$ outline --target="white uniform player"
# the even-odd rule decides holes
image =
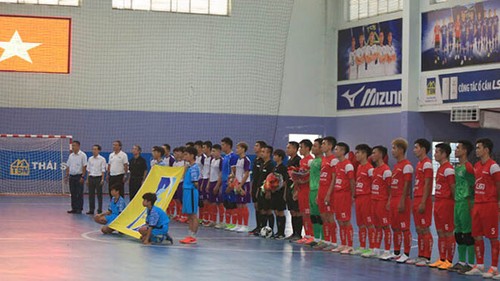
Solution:
[[[357,51],[355,52],[356,58],[356,63],[358,67],[358,78],[362,78],[367,77],[366,66],[365,56],[366,48],[364,38],[364,34],[359,35],[359,48],[355,50]]]
[[[349,50],[349,75],[348,80],[354,80],[358,78],[358,67],[356,63],[356,48],[355,37],[352,37],[351,46],[351,47]]]

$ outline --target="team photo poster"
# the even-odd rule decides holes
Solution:
[[[422,60],[421,65],[423,71],[437,70],[458,67],[499,62],[500,58],[499,37],[499,23],[498,10],[500,7],[500,1],[488,1],[434,11],[422,14]]]
[[[402,19],[396,19],[348,29],[340,30],[338,36],[338,81],[359,79],[375,77],[396,75],[401,73],[402,27]]]

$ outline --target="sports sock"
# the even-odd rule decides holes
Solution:
[[[453,260],[455,249],[455,238],[452,234],[451,236],[447,237],[447,260],[451,262],[453,262]],[[498,252],[497,255],[498,257]]]
[[[439,237],[438,240],[438,244],[439,256],[440,260],[444,261],[446,258],[446,241],[444,237]]]
[[[489,242],[491,242],[491,249],[492,261],[491,266],[497,267],[498,266],[499,252],[499,241],[496,239]]]
[[[373,226],[368,228],[368,232],[369,248],[372,249],[377,248],[375,247],[376,243],[376,230]]]
[[[425,256],[424,257],[430,260],[432,254],[433,242],[433,237],[430,231],[426,233],[424,237],[425,243],[425,253],[424,251]]]
[[[314,235],[315,239],[321,239],[322,237],[323,230],[323,226],[320,224],[316,224],[318,223],[314,224],[313,223],[313,227]]]
[[[339,225],[340,231],[340,238],[341,244],[342,246],[346,246],[347,244],[347,238],[346,227],[343,225]]]
[[[350,223],[350,225],[346,226],[346,233],[347,245],[348,247],[352,247],[353,245],[353,227]]]
[[[384,231],[384,242],[385,250],[389,251],[392,243],[392,236],[391,229],[389,228],[385,228]]]
[[[403,230],[404,242],[404,253],[408,256],[410,255],[412,239],[412,235],[410,230]]]
[[[337,225],[335,221],[329,224],[329,229],[330,227],[329,233],[330,237],[330,241],[335,244],[337,243]]]
[[[381,228],[376,228],[375,231],[375,242],[373,246],[373,248],[379,249],[380,247],[381,249],[383,234],[383,232]]]
[[[245,205],[242,210],[243,224],[244,226],[248,226],[249,222],[249,211],[247,206]]]
[[[474,245],[476,257],[477,259],[477,264],[484,265],[484,241],[482,240],[476,240]]]
[[[220,204],[217,206],[219,218],[219,223],[223,223],[224,222],[225,210],[224,206],[221,204]]]
[[[394,239],[394,253],[395,251],[396,255],[400,255],[399,254],[401,250],[402,240],[402,236],[403,236],[401,231],[399,230],[395,231],[393,231]]]
[[[278,228],[278,232],[276,233],[280,236],[284,236],[285,234],[285,228],[286,220],[285,216],[278,216],[276,217]]]
[[[367,232],[367,228],[365,227],[359,227],[358,234],[360,246],[361,248],[366,249],[366,244]]]
[[[302,237],[303,218],[301,217],[303,216],[297,216],[296,219],[296,224],[297,222],[295,235],[298,237]]]
[[[323,240],[330,242],[332,242],[334,241],[331,241],[330,232],[330,223],[328,222],[323,222]]]
[[[274,234],[274,224],[275,226],[274,215],[272,214],[268,214],[267,216],[267,220],[269,224],[269,226],[272,230]]]
[[[466,247],[467,251],[468,261],[469,264],[474,264],[475,262],[475,249],[474,245],[467,245]]]
[[[459,244],[457,247],[458,253],[458,258],[460,262],[464,262],[465,264],[466,260],[467,246],[463,244]]]
[[[312,223],[311,219],[309,215],[303,215],[305,216],[300,216],[302,217],[305,234],[310,237],[314,235]]]

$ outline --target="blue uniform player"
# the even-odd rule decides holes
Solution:
[[[160,243],[165,240],[173,244],[173,240],[168,233],[169,227],[169,219],[166,213],[160,208],[154,205],[157,199],[156,193],[145,193],[142,198],[143,198],[143,206],[147,208],[146,224],[140,227],[139,232],[141,235],[141,239],[144,244],[150,244],[151,242]]]
[[[467,46],[467,57],[469,61],[471,60],[473,55],[474,35],[474,13],[470,13],[469,16],[469,17],[466,22],[466,26]]]
[[[183,244],[193,244],[197,243],[196,235],[197,233],[199,224],[197,216],[199,200],[199,181],[201,173],[199,165],[196,162],[197,149],[193,147],[187,147],[184,153],[184,161],[188,164],[184,175],[183,196],[183,202],[182,213],[188,216],[188,220],[189,230],[188,235],[184,239],[180,241]]]
[[[448,43],[449,45],[448,38],[448,25],[443,21],[440,28],[441,36],[441,50],[442,56],[441,61],[443,65],[447,63],[448,53]]]
[[[453,43],[454,34],[454,24],[452,16],[451,18],[450,16],[447,28],[448,34],[448,51],[451,56],[451,54],[453,50],[454,41]]]
[[[235,167],[238,161],[239,156],[232,152],[233,143],[232,139],[226,137],[221,140],[221,145],[222,151],[225,155],[223,158],[222,163],[221,180],[222,182],[221,189],[223,196],[223,203],[226,210],[226,222],[225,229],[233,229],[236,225],[236,210],[237,206],[236,201],[237,199],[235,191],[229,187],[229,179],[232,172],[232,167]],[[231,219],[233,220],[231,224]]]
[[[95,222],[105,225],[100,230],[105,234],[109,234],[115,231],[108,226],[108,225],[117,218],[120,213],[125,209],[126,205],[124,198],[120,196],[120,193],[119,193],[121,186],[120,184],[116,184],[110,187],[112,199],[111,197],[110,204],[107,211],[100,214],[97,214],[94,218]]]
[[[460,49],[461,65],[463,65],[464,61],[468,60],[467,59],[466,54],[467,56],[467,21],[465,12],[462,12],[462,16],[460,26],[461,26],[460,45]]]
[[[483,13],[479,12],[477,13],[477,17],[474,23],[475,25],[474,29],[475,37],[475,42],[477,51],[480,53],[482,49],[481,48],[483,25],[482,14]]]
[[[488,17],[486,21],[486,30],[487,36],[486,40],[487,50],[487,56],[490,58],[493,47],[493,22],[494,22],[491,10],[491,8],[488,13]]]
[[[496,51],[498,47],[498,33],[499,17],[497,16],[496,9],[494,11],[492,27],[493,29],[492,34],[493,32],[493,47],[494,51]]]

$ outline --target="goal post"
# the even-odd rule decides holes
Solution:
[[[68,186],[64,181],[65,172],[67,159],[70,153],[70,146],[72,142],[72,136],[68,135],[47,135],[13,134],[0,134],[0,194],[31,194],[35,195],[56,194],[66,194],[70,192]]]

